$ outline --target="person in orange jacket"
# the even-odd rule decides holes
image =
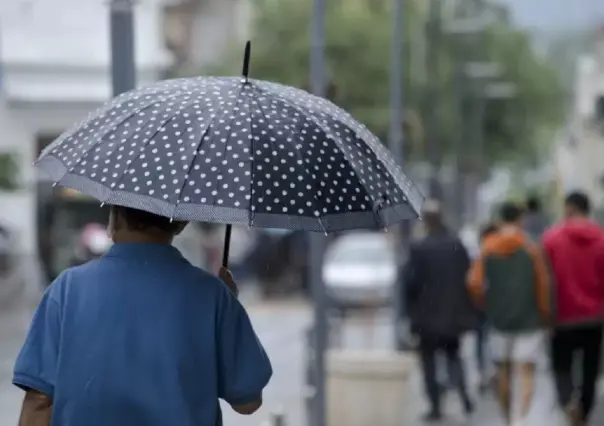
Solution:
[[[550,316],[550,298],[549,281],[546,263],[539,249],[522,230],[523,209],[514,203],[505,203],[501,209],[501,224],[497,232],[486,238],[484,245],[479,256],[470,269],[468,280],[469,291],[475,303],[484,309],[486,319],[491,327],[490,350],[497,365],[498,397],[504,417],[509,425],[521,425],[530,409],[533,397],[535,368],[544,343],[543,327],[547,324]],[[512,419],[511,373],[518,367],[521,375],[522,391],[521,414],[519,419]]]

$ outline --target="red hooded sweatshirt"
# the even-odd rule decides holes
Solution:
[[[543,245],[552,268],[556,300],[556,324],[567,325],[586,323],[600,321],[604,316],[604,232],[596,223],[586,219],[569,219],[547,231],[543,237]]]

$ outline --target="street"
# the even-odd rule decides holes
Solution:
[[[256,329],[272,360],[274,371],[274,377],[265,394],[265,404],[257,414],[245,417],[238,415],[223,404],[224,422],[226,426],[260,426],[269,419],[272,413],[284,412],[287,426],[306,426],[304,408],[304,331],[311,318],[311,311],[303,301],[271,302],[261,302],[252,297],[245,301]],[[11,371],[15,356],[23,339],[36,297],[33,291],[26,291],[19,301],[0,313],[0,425],[16,425],[22,393],[11,385]],[[380,348],[389,347],[391,332],[387,317],[377,318],[372,329],[358,323],[344,328],[342,343],[347,347],[361,348],[365,347]],[[535,395],[534,408],[525,426],[539,426],[546,424],[553,426],[564,425],[554,405],[553,389],[545,368],[541,368]],[[496,416],[497,408],[491,397],[477,400],[477,411],[470,422],[466,422],[455,394],[451,392],[446,399],[445,410],[448,419],[442,426],[470,425],[475,426],[503,426]],[[425,409],[419,373],[416,369],[411,376],[408,398],[404,403],[407,408],[407,414],[400,425],[420,425],[419,417]],[[471,336],[464,342],[464,358],[468,361],[472,388],[476,388],[476,376],[473,364],[473,342]]]

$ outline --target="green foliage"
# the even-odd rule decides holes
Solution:
[[[326,45],[327,73],[338,88],[333,101],[350,112],[382,138],[386,138],[389,120],[389,75],[392,17],[390,3],[382,0],[330,0],[326,16]],[[541,146],[538,139],[546,134],[545,130],[560,125],[562,96],[555,72],[544,59],[534,53],[528,35],[511,26],[503,17],[500,23],[490,28],[484,39],[487,55],[481,59],[495,61],[503,66],[505,73],[502,79],[515,85],[519,93],[514,99],[489,101],[486,105],[486,154],[491,161],[532,160],[537,157]],[[455,93],[455,70],[461,64],[458,52],[468,49],[467,41],[457,41],[456,36],[445,36],[439,50],[441,78],[437,81],[426,81],[425,55],[427,46],[425,34],[426,4],[424,0],[406,1],[404,59],[406,67],[404,79],[406,109],[420,113],[416,124],[425,127],[427,90],[438,95],[439,141],[446,153],[451,153],[451,148],[468,120],[460,120],[460,109]],[[303,88],[308,88],[309,65],[311,1],[289,0],[259,0],[255,2],[251,73],[256,78],[271,80]],[[210,74],[239,74],[243,46],[238,46],[221,66],[205,70]],[[422,153],[424,138],[412,136],[423,133],[412,128],[409,133],[413,152]],[[472,150],[472,144],[465,140],[462,155]]]
[[[8,191],[17,189],[19,185],[19,168],[17,159],[15,155],[10,153],[0,153],[0,190],[8,190]]]

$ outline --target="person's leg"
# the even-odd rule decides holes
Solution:
[[[437,356],[437,343],[435,337],[422,335],[424,336],[420,336],[419,347],[420,358],[425,390],[430,406],[430,410],[424,419],[429,420],[438,420],[441,418],[440,395],[440,387],[437,378]]]
[[[460,354],[460,338],[452,338],[444,341],[442,347],[446,355],[447,365],[451,382],[458,390],[465,411],[468,415],[473,412],[473,404],[469,396],[463,363]]]
[[[574,330],[555,330],[550,341],[550,349],[551,361],[558,399],[558,402],[561,408],[568,411],[570,407],[575,389],[572,372],[573,356],[575,348]]]
[[[479,374],[482,380],[485,375],[486,362],[485,357],[485,337],[486,327],[482,323],[476,331],[476,343],[475,352],[477,365]]]
[[[584,330],[580,337],[580,347],[583,352],[582,375],[582,380],[580,402],[581,415],[583,422],[587,421],[592,410],[596,394],[597,383],[599,376],[600,370],[602,339],[602,326],[588,328]]]
[[[543,335],[541,331],[534,331],[536,332],[525,333],[518,335],[516,341],[514,358],[519,364],[521,388],[521,409],[520,414],[522,419],[527,417],[531,408],[535,389],[535,374],[536,368],[543,346]]]
[[[532,404],[535,387],[535,378],[536,362],[520,362],[519,366],[521,389],[521,396],[520,415],[521,419],[525,419],[529,414]]]
[[[511,421],[512,407],[511,383],[512,367],[511,359],[512,339],[507,335],[493,330],[490,334],[490,351],[495,362],[496,366],[496,383],[497,381],[496,391],[498,402],[504,419],[507,425]]]

